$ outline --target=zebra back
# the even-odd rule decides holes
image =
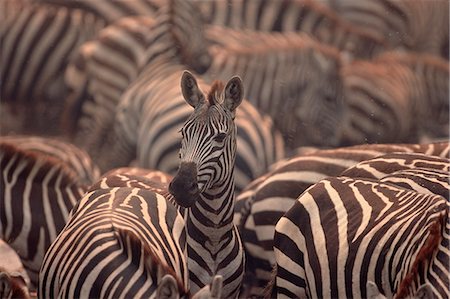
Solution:
[[[173,205],[166,201],[164,197],[151,191],[138,188],[116,187],[117,188],[98,189],[85,194],[72,212],[72,216],[64,229],[47,252],[40,273],[39,297],[46,298],[59,296],[80,297],[78,296],[92,297],[145,296],[153,299],[156,295],[156,288],[160,281],[159,272],[173,276],[178,282],[178,288],[182,294],[186,294],[188,287],[188,274],[186,264],[186,236],[184,220]]]
[[[22,150],[28,152],[46,156],[56,159],[63,163],[73,171],[74,171],[81,183],[88,185],[96,181],[100,176],[100,171],[97,165],[92,160],[86,151],[70,143],[60,139],[36,136],[16,135],[9,136],[0,136],[0,143],[5,143],[12,144]]]
[[[345,176],[359,178],[380,179],[386,175],[394,172],[407,169],[424,168],[441,171],[450,171],[450,159],[447,157],[442,157],[416,153],[391,153],[361,162],[347,169],[341,173],[341,176]]]
[[[448,200],[438,195],[424,194],[375,181],[341,177],[327,178],[314,185],[302,194],[291,209],[280,220],[277,225],[274,239],[277,264],[272,294],[292,296],[331,297],[335,298],[366,297],[366,281],[373,281],[388,298],[395,295],[401,296],[402,289],[407,284],[408,291],[416,289],[424,281],[439,288],[441,282],[433,283],[441,275],[433,272],[440,269],[429,266],[435,264],[448,265],[448,253],[438,253],[449,240],[442,231],[448,222]],[[433,289],[436,295],[444,295],[449,290]]]
[[[369,144],[325,150],[318,150],[305,154],[298,155],[278,163],[274,169],[253,182],[250,186],[241,192],[236,199],[234,221],[240,232],[246,252],[247,264],[247,275],[244,280],[244,286],[249,295],[262,296],[264,288],[270,280],[272,268],[275,263],[275,257],[273,251],[273,236],[277,222],[292,206],[297,198],[312,185],[325,178],[337,176],[346,170],[362,161],[372,159],[387,153],[403,152],[410,153],[423,153],[427,155],[434,155],[448,158],[450,146],[448,142],[433,144]]]
[[[0,236],[13,248],[17,251],[30,279],[32,286],[37,284],[38,272],[46,250],[64,226],[72,208],[88,187],[84,182],[84,178],[79,176],[68,164],[62,161],[36,152],[23,150],[12,143],[0,142],[0,163],[2,171],[0,205]]]

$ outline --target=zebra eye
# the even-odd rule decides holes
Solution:
[[[223,142],[223,141],[226,137],[227,136],[225,132],[224,134],[223,132],[218,134],[214,137],[214,141],[215,141],[219,143]]]

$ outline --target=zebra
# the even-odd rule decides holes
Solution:
[[[246,90],[246,98],[260,110],[273,118],[275,126],[282,132],[287,147],[291,149],[303,145],[336,146],[340,139],[340,123],[345,118],[342,91],[342,85],[339,76],[343,58],[337,49],[318,42],[306,35],[294,32],[282,33],[274,33],[230,30],[217,27],[206,31],[207,38],[214,42],[210,49],[212,64],[204,76],[211,78],[225,78],[233,74],[237,74],[243,78]]]
[[[210,58],[205,47],[201,17],[195,7],[189,1],[169,0],[154,17],[141,16],[124,18],[102,30],[96,39],[83,45],[78,52],[77,56],[73,63],[69,65],[65,74],[65,81],[71,85],[71,92],[69,101],[65,109],[65,114],[70,121],[64,125],[69,133],[74,134],[74,142],[87,150],[95,158],[100,155],[99,150],[114,123],[114,111],[123,93],[144,67],[156,59],[165,47],[172,48],[173,56],[172,60],[200,73],[210,64]]]
[[[343,176],[358,178],[377,179],[381,179],[386,175],[393,172],[408,169],[414,169],[426,167],[435,171],[439,171],[450,172],[450,163],[449,156],[443,157],[428,155],[420,153],[390,153],[363,161],[345,170],[340,174]]]
[[[86,166],[93,166],[87,154],[63,142],[46,138],[39,138],[10,137],[0,139],[0,163],[1,167],[0,194],[0,238],[6,241],[18,254],[30,279],[30,288],[33,289],[37,285],[39,268],[43,259],[45,252],[65,224],[71,209],[82,196],[90,183],[89,178],[95,178],[95,172],[88,175],[84,172],[89,169],[98,170],[97,168],[82,168]],[[69,156],[71,160],[64,160]]]
[[[305,0],[291,0],[269,1],[262,0],[242,1],[226,0],[228,1],[195,1],[202,13],[207,24],[241,30],[247,30],[277,32],[304,32],[320,42],[332,46],[349,53],[353,56],[364,59],[369,58],[387,48],[383,38],[373,33],[361,30],[343,19],[331,9],[317,1]]]
[[[100,177],[100,170],[96,164],[92,160],[87,152],[71,143],[58,138],[54,138],[29,135],[9,135],[0,137],[0,143],[5,143],[12,144],[20,149],[24,151],[46,156],[58,160],[63,163],[75,172],[81,183],[89,185]]]
[[[165,4],[166,0],[123,1],[84,1],[50,0],[39,0],[40,3],[63,7],[70,9],[77,9],[89,12],[95,15],[99,18],[105,21],[105,23],[109,24],[113,23],[119,19],[130,16],[145,16],[154,17],[161,6]]]
[[[449,120],[449,91],[448,87],[449,75],[449,66],[448,59],[444,59],[437,56],[424,53],[392,51],[388,51],[377,56],[374,60],[380,63],[396,63],[411,68],[420,83],[418,87],[409,86],[411,90],[416,91],[412,96],[414,97],[413,101],[415,105],[415,113],[418,117],[415,119],[419,120],[419,131],[420,137],[429,136],[429,138],[448,138],[449,134],[449,130],[448,126]]]
[[[235,208],[234,222],[238,227],[244,246],[247,264],[243,290],[249,296],[262,297],[265,286],[270,282],[272,269],[275,264],[275,256],[273,250],[273,237],[278,220],[291,208],[297,198],[312,185],[327,177],[337,176],[362,161],[369,160],[388,153],[422,153],[431,156],[449,157],[450,151],[450,146],[448,142],[420,144],[369,144],[329,149],[311,149],[307,154],[300,154],[276,163],[272,170],[257,179],[237,196]]]
[[[102,169],[106,170],[127,165],[135,158],[137,162],[136,166],[160,170],[173,175],[178,167],[176,157],[179,146],[178,129],[187,118],[190,113],[189,108],[185,106],[179,87],[173,84],[179,80],[185,67],[178,63],[176,47],[173,46],[173,40],[167,29],[169,19],[162,7],[160,17],[153,31],[156,38],[148,51],[153,54],[152,59],[141,72],[139,76],[126,91],[117,106],[112,133],[99,151],[103,154],[98,160]],[[237,113],[238,137],[238,154],[236,163],[237,167],[236,174],[237,188],[241,188],[252,179],[265,171],[266,167],[284,155],[284,142],[282,136],[274,127],[270,117],[260,114],[255,107],[246,101]],[[202,81],[200,84],[203,90],[209,90],[209,85]]]
[[[58,126],[48,126],[49,119],[53,122],[59,121],[59,114],[62,109],[64,96],[66,91],[61,74],[76,48],[83,42],[93,37],[98,30],[104,26],[105,22],[89,12],[33,2],[24,2],[22,9],[16,9],[14,5],[2,5],[4,15],[9,15],[0,22],[0,38],[3,48],[1,55],[1,75],[4,79],[1,86],[1,97],[6,108],[11,113],[16,113],[23,121],[18,129],[22,132],[47,134],[46,135],[58,133]]]
[[[427,283],[432,286],[433,293],[440,297],[448,297],[448,251],[445,246],[448,242],[448,218],[449,204],[448,200],[438,195],[421,193],[373,180],[351,178],[342,176],[327,178],[309,188],[301,195],[293,206],[277,223],[274,239],[274,249],[277,262],[271,292],[272,296],[283,297],[313,297],[330,298],[367,297],[367,281],[373,282],[387,297],[402,297],[414,292],[420,284]]]
[[[448,46],[449,38],[449,2],[445,0],[422,1],[394,0],[378,0],[374,1],[368,0],[360,1],[328,0],[328,6],[337,13],[345,20],[358,27],[384,40],[388,43],[389,48],[400,48],[420,52],[427,52],[434,55],[441,56],[447,59],[449,58]]]
[[[449,73],[448,62],[432,60],[425,56],[412,55],[405,57],[391,53],[372,61],[355,61],[342,67],[341,75],[346,112],[346,116],[342,125],[341,144],[346,145],[365,143],[400,142],[419,142],[421,135],[437,135],[442,138],[448,137],[448,79]]]
[[[38,294],[39,298],[71,297],[97,298],[104,297],[138,297],[159,298],[164,294],[178,293],[183,297],[188,294],[188,282],[185,252],[186,233],[183,219],[175,207],[159,194],[145,189],[125,187],[96,189],[85,194],[72,211],[71,216],[66,225],[46,253],[39,275],[39,283]]]
[[[224,280],[222,298],[234,298],[238,296],[242,278],[244,273],[245,256],[237,228],[233,223],[234,191],[234,165],[236,157],[236,133],[237,127],[234,121],[236,110],[243,100],[244,93],[243,84],[240,78],[236,76],[232,77],[225,85],[220,81],[215,81],[207,95],[203,94],[194,76],[186,70],[181,77],[181,87],[184,99],[194,110],[180,130],[182,136],[179,169],[169,185],[169,191],[180,206],[185,207],[184,216],[186,221],[188,262],[191,290],[195,291],[208,283],[212,275],[221,275]]]

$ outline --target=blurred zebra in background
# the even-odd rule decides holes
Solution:
[[[2,44],[1,61],[1,76],[3,80],[1,87],[1,96],[3,103],[9,109],[4,109],[4,115],[15,113],[22,121],[23,128],[19,128],[21,132],[48,134],[57,134],[59,126],[48,126],[59,121],[59,114],[63,108],[66,90],[62,77],[63,70],[72,57],[74,50],[85,41],[93,37],[98,30],[104,26],[105,22],[89,12],[33,2],[26,2],[19,10],[13,5],[2,5],[4,15],[8,16],[0,21],[0,40]],[[8,128],[6,121],[4,126]]]
[[[200,89],[194,76],[189,72],[185,71],[181,78],[181,88],[184,99],[194,109],[180,130],[182,137],[179,170],[169,185],[169,191],[180,206],[185,207],[184,216],[186,223],[189,264],[190,287],[194,292],[209,283],[212,275],[221,275],[224,280],[223,290],[221,298],[238,298],[245,266],[245,256],[238,230],[233,223],[233,216],[235,196],[235,186],[234,167],[237,150],[235,115],[237,108],[241,105],[244,95],[243,83],[239,77],[233,77],[224,84],[220,81],[215,81],[207,95]]]
[[[448,297],[449,269],[448,241],[449,221],[448,214],[450,206],[448,200],[438,195],[421,193],[372,180],[355,179],[346,177],[332,177],[321,181],[305,191],[298,199],[294,205],[277,223],[274,241],[274,249],[277,263],[272,288],[272,296],[303,297],[322,297],[339,298],[358,297],[363,298],[367,296],[366,285],[370,280],[388,297],[402,297],[414,294],[423,283],[428,284],[436,297]]]
[[[210,59],[205,46],[201,17],[193,5],[186,1],[172,0],[167,2],[162,11],[157,14],[158,21],[153,17],[134,17],[124,18],[101,31],[95,40],[82,46],[78,52],[77,59],[68,68],[66,72],[66,82],[71,85],[72,90],[65,114],[67,119],[66,126],[74,137],[74,142],[84,148],[94,157],[102,154],[98,152],[110,133],[114,120],[115,109],[123,93],[145,66],[160,56],[168,48],[173,55],[172,61],[183,64],[199,73],[203,72],[210,64]]]
[[[207,38],[214,43],[210,48],[213,63],[203,77],[218,78],[224,78],[236,74],[242,77],[246,92],[246,97],[258,110],[271,116],[277,129],[282,132],[287,147],[292,149],[302,145],[309,145],[330,146],[337,145],[340,140],[340,124],[344,118],[344,106],[342,94],[342,85],[339,76],[342,63],[342,57],[337,49],[318,42],[306,35],[294,32],[286,33],[274,33],[232,30],[216,27],[206,31]]]
[[[185,67],[179,64],[179,57],[170,32],[171,24],[169,15],[161,7],[160,16],[153,30],[155,40],[148,50],[152,58],[141,72],[139,76],[125,93],[116,111],[115,126],[110,137],[99,151],[101,155],[98,160],[104,170],[128,165],[133,159],[137,159],[137,166],[161,170],[170,174],[174,174],[178,166],[176,159],[179,146],[179,135],[178,130],[190,114],[190,110],[184,103],[178,84],[174,85],[179,79]],[[284,144],[281,136],[274,128],[270,118],[260,114],[246,101],[237,113],[236,120],[238,127],[238,149],[236,177],[238,188],[242,188],[254,178],[266,171],[266,167],[284,155]],[[203,91],[209,89],[202,81],[201,83]]]
[[[18,253],[31,282],[31,288],[37,286],[38,272],[47,249],[66,223],[71,209],[82,196],[89,186],[98,175],[98,170],[93,164],[87,154],[74,146],[63,142],[46,138],[5,137],[0,138],[0,162],[2,178],[0,182],[0,237],[8,243]]]
[[[344,87],[343,93],[347,111],[342,130],[342,144],[350,144],[384,142],[420,142],[421,138],[428,136],[434,138],[445,138],[449,136],[448,128],[449,118],[448,105],[449,92],[448,88],[449,72],[448,61],[427,55],[393,53],[389,52],[371,61],[355,61],[343,67],[341,75]]]
[[[34,0],[37,2],[50,4],[61,7],[66,7],[70,9],[78,9],[89,12],[104,20],[108,24],[114,23],[121,18],[129,16],[145,16],[154,17],[160,7],[166,3],[166,0],[145,0],[123,1],[103,0],[105,1],[82,1],[60,0]]]
[[[304,0],[290,0],[268,1],[262,0],[242,1],[238,0],[216,1],[205,1],[197,0],[196,2],[202,12],[206,23],[219,26],[242,30],[286,32],[302,32],[307,34],[318,41],[346,52],[352,56],[362,58],[369,58],[385,49],[384,38],[363,30],[347,22],[332,10],[318,1]]]
[[[426,52],[449,59],[449,1],[445,0],[418,1],[400,0],[367,0],[357,1],[335,0],[327,0],[328,4],[342,19],[346,20],[355,26],[371,33],[381,39],[385,39],[388,44],[389,48],[400,48],[420,52]]]
[[[430,156],[450,157],[450,146],[448,142],[432,144],[370,144],[324,150],[311,149],[309,153],[296,155],[291,158],[277,163],[273,166],[273,170],[262,176],[253,182],[237,197],[234,220],[239,229],[246,253],[247,265],[243,288],[248,296],[262,297],[264,288],[270,280],[271,271],[275,263],[275,257],[273,251],[273,238],[275,226],[284,213],[291,208],[298,196],[314,184],[327,177],[337,176],[347,169],[362,161],[368,160],[387,153],[403,152],[420,153]]]

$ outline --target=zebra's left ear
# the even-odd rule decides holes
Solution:
[[[232,112],[234,112],[236,108],[240,105],[244,96],[244,90],[242,81],[239,76],[234,76],[236,77],[231,78],[227,83],[224,90],[224,104],[225,108],[226,108]]]
[[[185,98],[186,102],[190,104],[192,107],[196,108],[197,106],[205,101],[204,96],[202,92],[198,86],[197,82],[194,76],[188,71],[184,71],[181,80],[181,86],[183,97]]]
[[[159,282],[158,286],[157,287],[157,294],[156,298],[169,299],[180,299],[178,287],[176,281],[174,277],[168,274],[166,274]]]

